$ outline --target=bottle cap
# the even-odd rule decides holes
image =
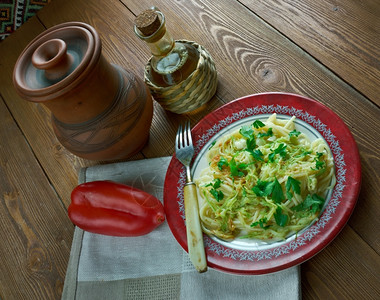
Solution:
[[[146,36],[150,36],[156,32],[160,27],[161,25],[161,21],[156,11],[157,10],[150,9],[144,11],[137,16],[135,20],[135,24],[142,34]]]

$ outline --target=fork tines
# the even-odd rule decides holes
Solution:
[[[186,121],[184,125],[184,129],[182,131],[182,126],[181,124],[179,125],[176,137],[176,149],[185,147],[193,145],[192,144],[191,129],[190,125],[190,121]]]

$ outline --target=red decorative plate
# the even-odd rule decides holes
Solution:
[[[296,124],[297,129],[308,135],[311,140],[321,137],[327,142],[333,155],[337,182],[333,190],[327,195],[325,207],[319,219],[296,236],[294,235],[284,241],[270,243],[244,240],[240,241],[227,242],[204,234],[204,239],[208,264],[212,268],[231,273],[240,274],[264,274],[274,272],[297,265],[309,259],[320,251],[332,241],[346,224],[355,206],[360,189],[361,179],[361,168],[359,155],[356,144],[349,130],[342,120],[331,110],[317,101],[298,95],[283,93],[267,93],[247,96],[228,103],[206,116],[192,129],[192,133],[195,150],[195,157],[192,167],[194,178],[205,165],[205,154],[210,144],[220,136],[256,119],[265,120],[273,113],[277,113],[277,118],[289,118],[295,115],[297,119]],[[181,246],[187,251],[187,245],[183,196],[183,189],[186,179],[185,169],[174,155],[170,163],[166,176],[164,188],[164,204],[169,226],[174,236]],[[349,176],[345,176],[349,167]]]

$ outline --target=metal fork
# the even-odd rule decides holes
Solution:
[[[190,168],[190,164],[194,154],[194,149],[191,135],[190,122],[186,122],[183,130],[181,124],[177,130],[175,145],[176,157],[186,168],[187,181],[184,187],[184,199],[186,223],[187,240],[189,257],[198,272],[203,272],[207,271],[207,264],[204,246],[202,230],[200,223],[198,203],[196,186],[192,179]]]

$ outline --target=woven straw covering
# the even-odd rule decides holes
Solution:
[[[192,111],[200,107],[211,99],[214,94],[215,94],[217,86],[217,74],[214,61],[205,48],[195,42],[183,40],[179,40],[179,42],[190,44],[199,50],[200,56],[197,68],[188,78],[176,85],[167,87],[156,86],[153,82],[151,82],[148,75],[150,72],[150,59],[145,67],[144,79],[150,90],[153,97],[164,109],[175,113],[180,114]]]

